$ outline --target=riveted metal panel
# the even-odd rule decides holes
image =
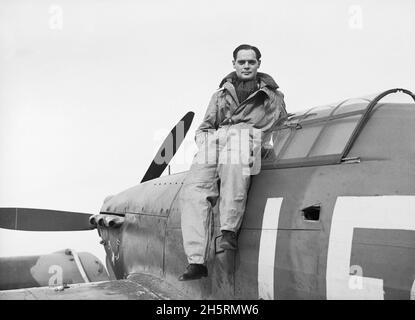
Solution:
[[[102,206],[100,212],[105,213],[116,213],[120,214],[131,213],[139,213],[164,216],[167,217],[172,203],[181,187],[186,172],[173,175],[160,177],[160,178],[152,180],[146,182],[128,189],[112,197],[108,197]]]

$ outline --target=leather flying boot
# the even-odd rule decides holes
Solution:
[[[224,249],[225,250],[237,250],[237,238],[236,233],[231,231],[225,230],[223,230],[222,233],[222,237],[220,241],[220,248]]]
[[[178,280],[181,281],[195,280],[203,277],[207,277],[208,275],[208,271],[207,267],[202,264],[189,264],[187,267],[185,272],[180,276]]]

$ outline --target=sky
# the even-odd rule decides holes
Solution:
[[[172,173],[188,170],[195,150],[193,135],[204,114],[210,98],[222,78],[232,70],[232,50],[242,42],[257,46],[262,52],[261,71],[273,76],[284,94],[288,112],[295,112],[345,99],[374,93],[395,87],[402,87],[415,91],[415,2],[411,0],[353,0],[235,1],[155,0],[125,1],[103,0],[75,0],[48,1],[0,0],[0,207],[26,207],[98,213],[105,197],[114,194],[139,183],[166,134],[188,110],[195,111],[195,116],[191,129],[171,165]],[[81,251],[90,251],[102,259],[105,255],[95,231],[49,233],[0,230],[0,256],[46,254],[68,247]]]

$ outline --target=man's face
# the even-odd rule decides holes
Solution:
[[[260,61],[257,60],[255,52],[251,49],[247,50],[239,50],[237,54],[236,61],[234,59],[233,64],[234,68],[239,79],[246,81],[247,80],[251,80],[256,77],[257,71],[260,65]]]

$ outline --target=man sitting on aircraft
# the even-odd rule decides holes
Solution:
[[[210,235],[211,211],[220,195],[219,211],[222,236],[220,246],[223,250],[237,250],[237,233],[242,222],[250,180],[250,176],[259,172],[261,148],[268,142],[274,122],[287,115],[283,96],[272,77],[264,73],[257,72],[261,62],[261,53],[256,47],[244,44],[237,47],[233,52],[233,66],[235,71],[226,76],[220,83],[220,88],[213,94],[203,121],[196,132],[195,138],[198,150],[190,170],[185,179],[180,197],[182,213],[181,219],[184,248],[189,264],[184,274],[179,277],[181,281],[198,279],[208,275],[206,264]],[[218,189],[218,179],[220,179],[220,189]]]

